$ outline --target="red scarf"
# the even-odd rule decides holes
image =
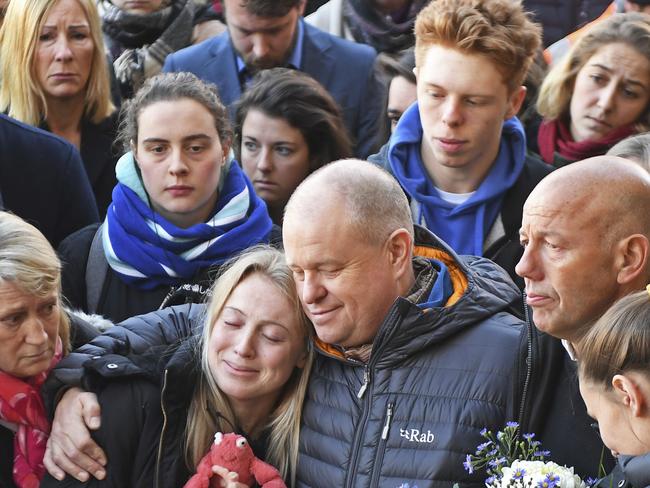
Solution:
[[[43,459],[50,430],[50,423],[46,414],[44,403],[40,393],[40,388],[45,381],[53,367],[58,363],[62,356],[62,344],[61,339],[57,338],[55,352],[48,369],[26,380],[20,379],[0,371],[0,419],[18,425],[18,429],[14,437],[14,455],[13,476],[15,484],[20,488],[38,488],[41,480],[45,473]]]
[[[538,142],[541,158],[548,163],[553,165],[556,151],[563,158],[572,162],[595,156],[603,155],[615,144],[627,137],[637,132],[632,124],[623,126],[613,130],[607,134],[602,138],[595,140],[587,140],[580,142],[575,142],[566,124],[559,120],[544,121],[539,128],[538,137]]]

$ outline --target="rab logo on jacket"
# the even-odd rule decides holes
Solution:
[[[400,429],[400,436],[412,442],[425,443],[433,443],[435,438],[434,434],[429,430],[422,432],[418,429]]]

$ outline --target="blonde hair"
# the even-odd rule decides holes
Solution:
[[[58,298],[59,322],[59,335],[62,339],[65,354],[69,351],[69,335],[70,323],[67,314],[62,307],[61,288],[61,263],[52,247],[40,231],[19,217],[7,212],[0,211],[0,283],[12,283],[25,292],[38,297],[44,297],[56,292]]]
[[[631,12],[614,15],[590,28],[572,47],[559,63],[552,68],[542,83],[537,103],[537,110],[545,119],[554,120],[569,117],[570,102],[573,95],[577,74],[593,55],[602,47],[609,44],[622,43],[628,45],[650,60],[650,17],[645,14]],[[642,131],[650,129],[650,111],[646,110],[638,122],[638,130]]]
[[[579,373],[581,380],[585,379],[607,390],[612,389],[612,378],[617,374],[633,371],[644,373],[650,378],[650,295],[648,290],[643,290],[620,299],[605,313],[587,333],[580,342]]]
[[[292,274],[281,252],[269,246],[255,246],[227,264],[226,269],[214,284],[202,334],[200,355],[201,361],[200,380],[191,402],[186,427],[185,457],[189,466],[194,468],[209,449],[215,432],[231,432],[238,423],[231,408],[227,397],[219,388],[210,370],[208,359],[208,345],[214,325],[232,291],[248,276],[258,273],[270,279],[290,302],[305,334],[307,357],[305,365],[302,369],[296,369],[285,386],[283,392],[266,428],[270,432],[267,453],[265,461],[278,468],[284,479],[291,478],[291,485],[294,484],[298,454],[299,432],[302,407],[314,354],[312,344],[313,330],[301,307]]]
[[[35,65],[35,56],[42,27],[50,11],[57,2],[50,0],[10,0],[0,34],[0,111],[6,112],[9,116],[28,124],[38,126],[42,120],[47,119],[47,106],[44,92],[37,80]],[[76,0],[83,9],[89,24],[90,34],[94,44],[94,50],[90,73],[86,89],[84,103],[85,108],[84,113],[93,123],[99,123],[116,111],[111,99],[109,75],[100,21],[95,0]]]
[[[431,2],[418,14],[415,25],[415,50],[416,66],[422,66],[428,49],[433,45],[440,45],[458,50],[464,53],[481,55],[490,60],[502,75],[504,83],[512,90],[521,85],[541,43],[541,27],[530,20],[529,15],[522,8],[521,4],[512,0],[437,0]]]

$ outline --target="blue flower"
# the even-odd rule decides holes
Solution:
[[[463,463],[464,468],[469,474],[473,474],[474,470],[472,463],[471,457],[472,456],[468,454],[466,457],[466,459]]]
[[[481,437],[482,436],[486,436],[487,432],[488,432],[487,428],[483,428],[480,432]]]
[[[508,423],[507,421],[506,427],[514,428],[518,428],[519,426],[518,422],[510,421]]]
[[[595,484],[598,480],[597,478],[588,477],[585,481],[585,483],[588,485],[586,486],[591,486]]]
[[[557,487],[560,480],[560,476],[555,474],[551,472],[546,475],[544,479],[538,482],[537,487],[540,488],[553,488]]]
[[[485,485],[489,487],[490,486],[495,482],[497,481],[497,478],[494,476],[489,476],[485,481]]]
[[[507,461],[508,460],[504,457],[500,457],[502,458],[498,458],[490,460],[488,464],[489,464],[490,467],[496,468],[501,465],[506,463]]]
[[[548,450],[544,450],[540,451],[535,451],[534,456],[542,457],[546,457],[550,456],[550,451]]]
[[[520,480],[523,479],[523,478],[526,473],[525,469],[521,468],[517,468],[514,472],[512,478],[516,480]]]
[[[527,434],[523,434],[523,438],[529,441],[533,441],[531,440],[535,437],[535,433],[525,433]]]
[[[490,447],[492,443],[493,442],[489,441],[478,445],[477,447],[476,454],[480,454],[483,451]]]

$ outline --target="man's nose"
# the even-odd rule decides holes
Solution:
[[[255,34],[253,38],[253,42],[252,53],[256,59],[261,59],[266,58],[270,51],[270,40],[268,36],[263,34]]]
[[[541,268],[537,261],[536,252],[532,246],[528,245],[524,249],[522,256],[515,267],[515,271],[518,276],[535,280],[539,279],[541,275]]]
[[[301,294],[303,303],[308,304],[316,303],[328,293],[320,281],[317,273],[305,272],[303,280],[301,284]]]

